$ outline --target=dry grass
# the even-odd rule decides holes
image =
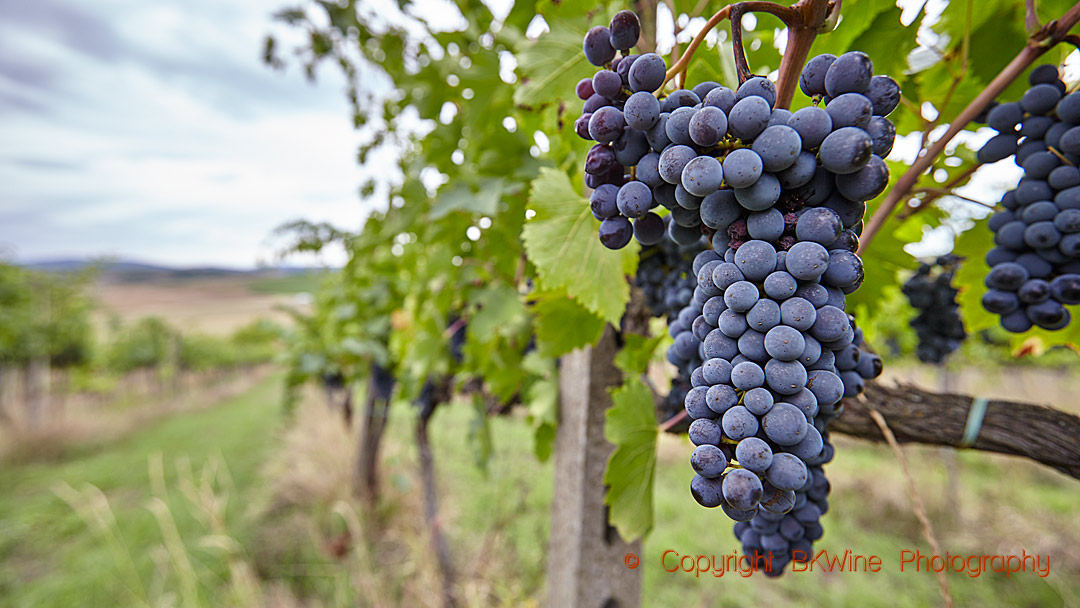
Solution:
[[[200,382],[185,383],[183,390],[175,393],[163,394],[146,391],[127,395],[125,401],[139,402],[136,407],[112,408],[104,404],[57,408],[49,418],[36,428],[17,423],[0,426],[0,462],[19,463],[62,460],[76,452],[96,448],[127,435],[163,418],[181,413],[200,410],[246,392],[273,372],[273,366],[266,365],[230,373],[205,375]]]
[[[146,316],[156,316],[164,318],[182,330],[222,335],[227,334],[257,318],[266,318],[279,323],[288,323],[289,317],[279,310],[280,305],[306,309],[306,304],[294,295],[253,293],[249,287],[251,278],[223,277],[192,280],[168,280],[140,283],[100,283],[94,286],[93,294],[102,309],[96,320],[99,328],[106,328],[108,317],[114,315],[124,322],[129,323]]]

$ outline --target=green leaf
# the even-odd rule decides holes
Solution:
[[[626,333],[624,337],[624,346],[617,354],[614,361],[616,366],[628,376],[644,374],[659,345],[667,334],[661,334],[654,338],[647,338],[641,335]]]
[[[467,441],[473,454],[475,465],[487,474],[487,466],[493,452],[493,445],[485,400],[480,394],[475,394],[473,398],[473,415],[470,421],[467,436]]]
[[[594,344],[601,336],[605,324],[604,320],[587,310],[575,301],[560,294],[555,294],[539,299],[532,309],[537,318],[535,322],[537,345],[541,354],[548,357],[556,357],[589,344]]]
[[[489,179],[482,181],[478,190],[474,192],[468,185],[460,182],[441,190],[437,199],[430,213],[430,219],[435,220],[441,218],[454,211],[467,211],[492,216],[498,212],[498,204],[504,189],[504,181],[499,179]]]
[[[656,461],[656,444],[658,434],[651,391],[637,378],[612,391],[613,406],[605,413],[605,437],[616,446],[607,464],[604,481],[608,488],[604,501],[610,508],[610,520],[625,540],[632,541],[646,534],[653,526],[653,490]]]
[[[629,286],[625,277],[636,270],[639,247],[635,242],[616,252],[605,248],[597,238],[598,221],[592,216],[587,201],[574,191],[566,174],[552,168],[544,168],[532,183],[529,201],[535,216],[525,224],[522,234],[527,255],[537,269],[543,286],[548,289],[561,289],[587,309],[610,323],[617,324],[622,316],[629,298]]]
[[[472,318],[468,326],[469,338],[479,343],[488,343],[498,335],[513,335],[517,330],[517,326],[526,319],[527,313],[519,295],[511,286],[503,284],[492,286],[479,292],[473,298],[471,303],[480,309]]]
[[[590,75],[592,70],[582,51],[582,40],[586,31],[581,21],[568,21],[560,19],[550,24],[551,30],[519,51],[517,55],[521,84],[516,87],[513,98],[515,104],[533,107],[573,97],[577,81]]]
[[[887,3],[876,0],[858,0],[852,1],[843,2],[841,17],[835,30],[826,34],[818,36],[812,48],[811,56],[827,53],[839,55],[850,50],[856,50],[853,46],[854,41],[870,29],[879,14],[893,7],[891,2]]]

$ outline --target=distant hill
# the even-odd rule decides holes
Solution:
[[[78,272],[97,267],[103,280],[121,282],[137,282],[167,279],[186,279],[234,276],[273,277],[300,275],[321,271],[323,269],[308,267],[285,266],[244,269],[208,266],[190,267],[174,267],[124,260],[108,261],[81,259],[60,259],[23,263],[19,266],[45,272]]]

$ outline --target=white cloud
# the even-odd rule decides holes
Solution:
[[[174,264],[217,264],[248,266],[270,257],[266,239],[279,224],[298,217],[356,228],[373,204],[361,202],[356,189],[367,175],[387,175],[390,159],[372,154],[375,165],[361,168],[355,162],[360,135],[353,131],[341,79],[330,65],[320,71],[320,83],[310,86],[295,64],[283,75],[261,64],[262,37],[268,32],[289,35],[269,18],[278,5],[254,0],[226,3],[204,1],[161,3],[115,1],[76,5],[54,1],[0,7],[0,74],[0,246],[23,260],[103,254]]]

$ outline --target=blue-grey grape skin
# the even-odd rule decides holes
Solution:
[[[771,117],[771,108],[769,103],[763,98],[755,96],[749,96],[737,101],[728,115],[728,131],[733,135],[744,140],[751,140],[758,136],[767,126]]]
[[[795,129],[785,125],[768,126],[755,139],[751,149],[761,157],[765,171],[778,172],[788,168],[795,162],[802,149],[802,141]]]
[[[762,158],[751,149],[743,148],[730,152],[723,161],[724,171],[727,184],[733,188],[746,188],[752,186],[761,176],[764,170],[764,164]]]
[[[795,406],[788,403],[780,402],[774,404],[768,413],[763,417],[762,426],[768,439],[779,445],[784,446],[796,445],[802,440],[806,433],[807,423],[804,414]]]
[[[659,89],[666,75],[667,66],[663,58],[654,53],[645,53],[637,58],[630,68],[628,76],[631,90],[635,92],[646,92],[651,93]]]
[[[793,454],[782,452],[774,455],[773,461],[766,473],[769,482],[775,487],[782,490],[797,490],[805,484],[807,477],[807,468],[804,462]]]
[[[831,100],[825,108],[831,119],[833,128],[838,129],[844,127],[856,127],[862,129],[866,129],[873,115],[873,105],[867,97],[857,93],[845,93]]]
[[[855,127],[842,127],[829,134],[822,143],[819,152],[819,157],[823,165],[827,170],[840,175],[854,172],[860,169],[869,161],[873,151],[873,142],[870,136],[865,130]]]
[[[766,442],[757,437],[749,437],[740,441],[736,447],[735,452],[735,457],[739,464],[747,470],[756,473],[763,473],[771,466],[774,456],[773,451]]]
[[[852,51],[840,55],[827,69],[824,80],[825,91],[830,96],[835,98],[845,93],[863,93],[868,90],[873,74],[873,66],[871,60],[866,54],[856,51]]]
[[[583,48],[585,56],[590,63],[596,66],[602,66],[610,62],[615,56],[616,52],[615,48],[611,46],[609,28],[601,26],[595,26],[588,31],[584,37]]]
[[[830,54],[822,54],[812,58],[807,62],[802,71],[800,77],[800,87],[804,94],[810,96],[825,95],[827,91],[825,84],[825,78],[828,70],[832,63],[836,61],[837,57]]]
[[[699,156],[686,163],[681,176],[681,184],[686,191],[695,196],[704,197],[718,190],[722,183],[724,175],[722,165],[716,158],[709,156]]]
[[[631,95],[624,104],[624,119],[630,128],[640,131],[646,131],[651,128],[660,120],[660,103],[651,92],[640,91]]]
[[[690,139],[697,145],[707,148],[716,145],[727,135],[728,123],[726,114],[718,108],[708,106],[696,111],[691,118],[688,127]]]
[[[711,508],[719,506],[724,500],[724,496],[722,492],[723,482],[721,479],[710,479],[695,475],[690,484],[691,490],[691,494],[698,503],[704,507]]]
[[[798,359],[805,349],[805,341],[802,332],[789,326],[777,325],[770,329],[765,337],[764,344],[766,350],[771,357],[781,361],[794,361]],[[768,368],[765,372],[768,376]]]
[[[782,190],[779,180],[773,175],[769,173],[763,173],[755,183],[745,188],[736,188],[734,191],[736,199],[745,209],[752,211],[761,211],[769,208],[778,200]]]
[[[722,493],[725,502],[736,509],[749,510],[755,508],[760,502],[763,491],[761,480],[752,472],[742,469],[734,469],[725,474],[722,486]]]
[[[700,445],[693,452],[690,459],[692,467],[697,474],[705,478],[719,478],[727,467],[727,459],[723,452],[715,445]]]
[[[795,297],[785,300],[781,305],[781,322],[785,325],[792,327],[801,331],[808,331],[813,326],[817,319],[817,309],[808,301],[801,297]]]
[[[721,421],[721,425],[725,436],[733,440],[738,441],[751,437],[757,434],[759,427],[758,419],[743,406],[737,405],[727,410],[723,415]]]
[[[759,240],[752,240],[743,244],[735,253],[735,265],[748,281],[761,281],[771,273],[776,266],[776,252],[774,247],[767,242]]]

